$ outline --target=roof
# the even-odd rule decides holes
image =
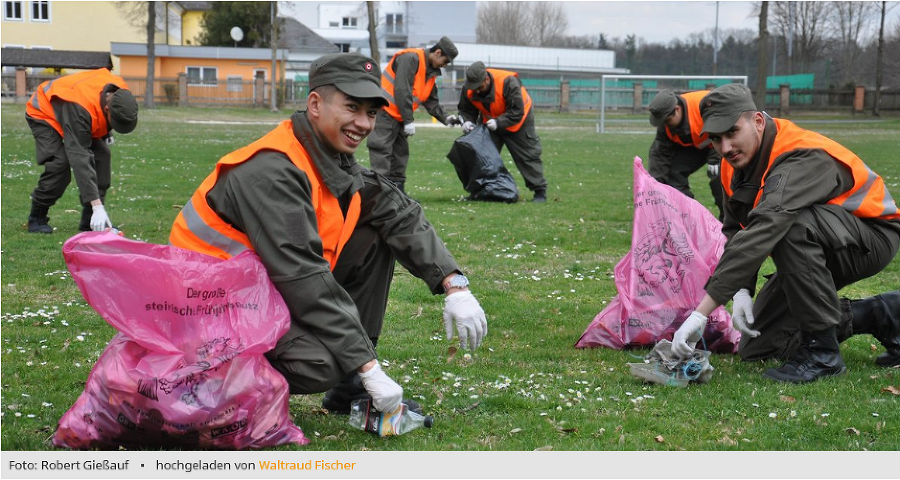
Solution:
[[[627,73],[627,69],[615,68],[615,52],[611,50],[533,47],[455,42],[460,54],[454,59],[454,65],[467,65],[477,61],[483,61],[488,67],[509,69],[519,71],[551,71],[600,74]]]
[[[305,25],[293,18],[284,17],[280,17],[282,24],[282,28],[279,32],[278,43],[280,48],[286,48],[292,51],[300,50],[327,53],[338,52],[339,48],[333,43],[319,35]]]
[[[2,60],[2,66],[23,67],[61,68],[82,69],[112,68],[112,63],[109,52],[98,52],[55,50],[11,48],[1,48],[0,53]]]
[[[269,48],[245,48],[202,46],[188,46],[162,45],[156,44],[155,55],[159,57],[245,60],[271,60],[273,51]],[[147,56],[147,45],[142,43],[111,42],[111,54],[119,56]],[[288,54],[288,49],[277,49],[277,58],[284,58]]]
[[[185,11],[206,11],[211,10],[212,7],[211,2],[205,1],[184,1],[178,2]]]

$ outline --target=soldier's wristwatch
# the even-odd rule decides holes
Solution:
[[[444,291],[446,293],[452,288],[464,288],[468,287],[469,283],[468,278],[461,274],[457,274],[457,275],[451,278],[448,282],[443,285]]]

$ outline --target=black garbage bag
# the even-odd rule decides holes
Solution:
[[[471,131],[455,140],[447,156],[453,165],[464,189],[470,194],[469,198],[475,200],[514,203],[518,201],[518,190],[512,176],[506,168],[497,149],[491,140],[489,132],[485,125],[481,124]]]

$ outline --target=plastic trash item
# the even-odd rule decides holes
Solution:
[[[518,201],[519,193],[513,178],[504,164],[499,152],[490,137],[490,133],[484,124],[480,124],[470,132],[459,137],[455,140],[447,157],[453,165],[465,191],[469,193],[469,198],[472,200],[514,203]]]
[[[642,363],[628,363],[631,375],[648,382],[669,386],[686,387],[692,382],[700,384],[707,383],[711,380],[714,369],[709,361],[710,351],[696,349],[690,359],[678,359],[671,351],[671,342],[667,340],[661,340],[650,352]]]
[[[61,419],[52,440],[55,446],[76,449],[104,449],[157,447],[195,449],[238,449],[309,443],[301,430],[292,423],[288,408],[289,393],[286,381],[263,356],[289,328],[289,312],[257,255],[249,250],[227,261],[173,246],[148,244],[101,232],[84,232],[65,241],[63,252],[68,268],[87,302],[119,333],[113,337],[90,372],[84,391]]]
[[[419,414],[411,410],[404,404],[394,412],[381,412],[371,406],[369,399],[360,399],[352,401],[349,421],[351,426],[383,437],[385,436],[400,435],[421,427],[431,428],[433,424],[433,417]]]
[[[614,268],[615,283],[618,293],[588,326],[575,344],[575,348],[604,347],[618,349],[653,346],[661,340],[671,340],[675,332],[705,296],[704,284],[714,270],[724,249],[725,237],[721,232],[722,225],[704,206],[671,187],[657,182],[644,170],[639,157],[634,158],[634,215],[631,249]],[[729,312],[722,305],[710,313],[702,339],[711,352],[736,353],[741,333],[733,328]]]

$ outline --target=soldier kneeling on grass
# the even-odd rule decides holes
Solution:
[[[388,102],[381,87],[380,70],[372,59],[353,52],[326,55],[312,62],[307,111],[298,111],[256,142],[223,157],[179,214],[171,231],[170,244],[226,259],[250,248],[259,255],[272,281],[285,300],[291,315],[291,328],[265,356],[286,379],[292,394],[324,393],[323,408],[348,414],[354,399],[369,398],[380,412],[395,412],[403,402],[420,414],[421,408],[411,400],[402,400],[404,390],[381,369],[375,350],[382,328],[396,259],[435,294],[445,293],[444,326],[449,339],[455,323],[462,347],[476,349],[487,333],[486,317],[455,260],[424,215],[422,207],[400,191],[392,181],[359,165],[352,154],[373,130],[378,112]]]
[[[803,383],[846,372],[838,343],[855,334],[870,333],[888,349],[875,362],[882,366],[900,366],[900,290],[857,301],[838,299],[837,290],[882,271],[894,259],[900,245],[900,212],[881,178],[851,151],[829,138],[800,128],[788,120],[772,118],[756,109],[748,88],[737,83],[716,88],[701,100],[700,110],[704,124],[703,130],[724,159],[721,168],[725,212],[723,230],[728,242],[716,268],[706,285],[706,296],[673,336],[673,351],[683,356],[689,355],[700,338],[710,312],[733,297],[733,323],[743,333],[738,351],[744,361],[776,357],[787,361],[783,366],[766,370],[764,376],[780,382]],[[771,255],[777,270],[761,288],[754,303],[751,297],[761,265]]]

